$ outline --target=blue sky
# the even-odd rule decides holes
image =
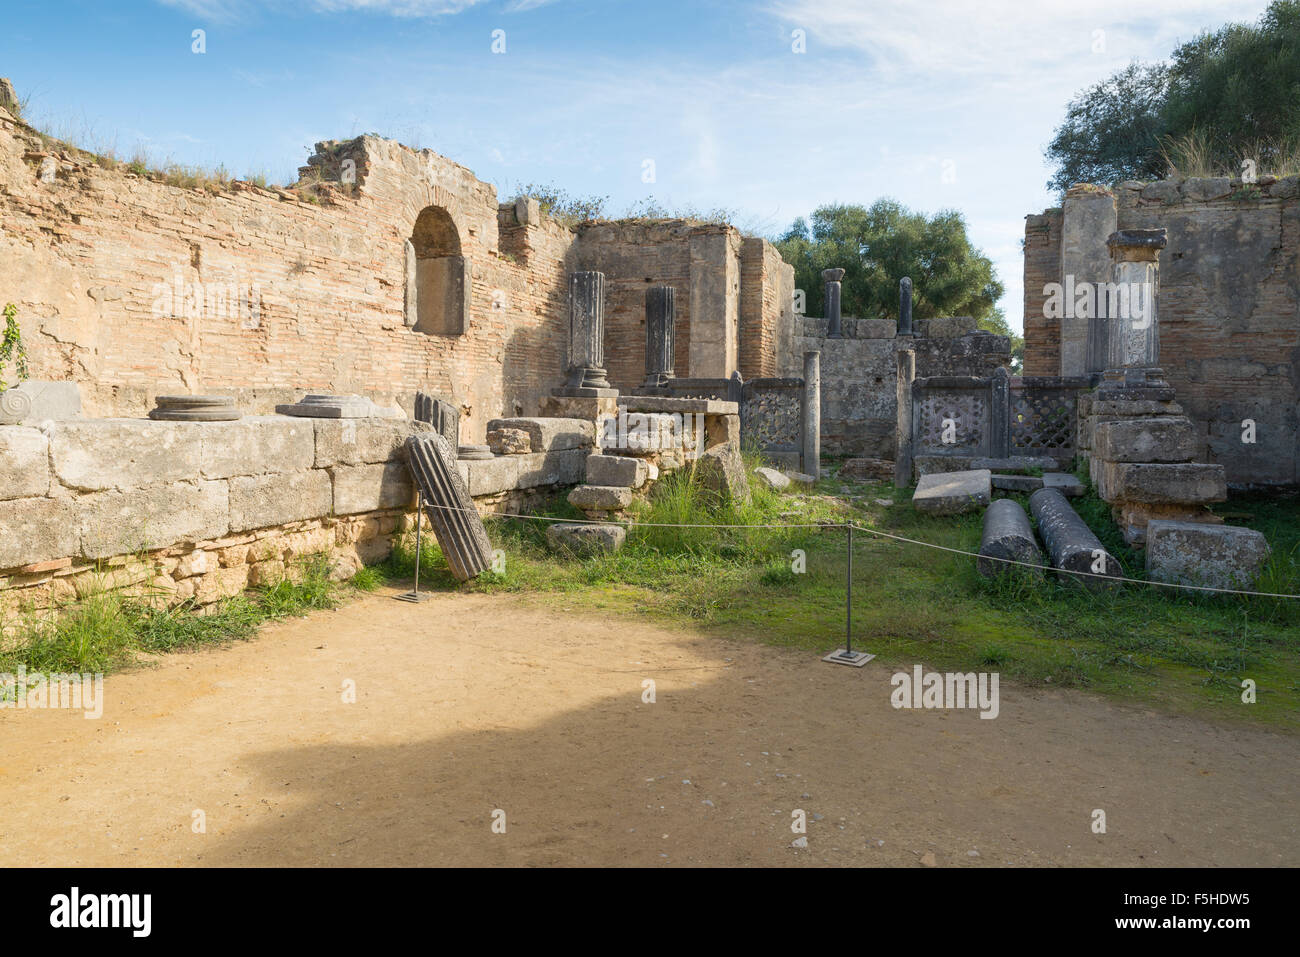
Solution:
[[[1042,150],[1072,95],[1134,59],[1158,60],[1205,28],[1258,18],[1267,0],[751,0],[137,0],[7,0],[0,46],[0,76],[10,77],[38,126],[127,156],[142,146],[157,160],[224,166],[238,176],[263,171],[276,181],[291,180],[315,141],[375,132],[445,154],[496,185],[503,200],[522,182],[553,183],[577,194],[608,195],[615,213],[650,195],[665,204],[736,210],[741,227],[771,235],[824,202],[870,202],[887,195],[926,213],[953,207],[965,214],[974,242],[994,260],[1007,292],[1002,304],[1013,327],[1020,328],[1022,217],[1054,203]],[[192,53],[192,30],[206,31],[206,53]],[[504,30],[505,53],[492,53],[495,30]],[[655,183],[642,182],[646,159],[654,162]],[[805,52],[795,53],[797,31],[802,31]]]

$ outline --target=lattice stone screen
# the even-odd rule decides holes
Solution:
[[[990,413],[990,380],[971,377],[944,376],[918,379],[913,382],[913,447],[915,455],[989,455],[991,420]]]
[[[1017,388],[1013,385],[1011,396],[1011,447],[1013,454],[1034,455],[1047,455],[1070,459],[1074,457],[1076,426],[1076,391],[1071,389],[1051,389]]]
[[[985,450],[988,425],[988,403],[986,397],[977,393],[946,393],[924,396],[919,404],[919,445],[929,454],[979,454]],[[945,439],[945,430],[949,433]]]
[[[1087,379],[1054,377],[1011,378],[1002,370],[990,378],[958,377],[929,377],[913,381],[913,447],[915,455],[967,455],[1000,457],[1008,455],[1052,456],[1064,467],[1075,455],[1076,403],[1079,392],[1090,387]]]

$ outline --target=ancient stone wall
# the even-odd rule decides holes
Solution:
[[[291,573],[296,559],[325,554],[336,578],[349,578],[361,565],[386,558],[396,533],[413,526],[414,490],[404,448],[408,437],[424,426],[401,419],[312,419],[275,415],[212,423],[168,422],[143,419],[72,419],[43,426],[0,426],[0,596],[0,612],[45,607],[98,587],[128,588],[175,604],[193,598],[202,605]],[[582,482],[595,428],[582,422],[578,438],[563,433],[539,444],[537,450],[456,463],[479,512],[513,511],[540,502],[560,489]]]
[[[91,419],[49,423],[44,429],[21,426],[0,427],[0,603],[5,612],[50,605],[97,587],[133,588],[173,603],[193,598],[203,604],[284,576],[295,560],[321,552],[330,558],[336,577],[350,577],[361,563],[383,559],[412,504],[413,490],[401,449],[415,426],[400,419],[318,420],[270,416],[215,423],[160,422],[138,419]]]
[[[482,443],[488,419],[538,413],[542,399],[563,381],[568,341],[568,272],[581,268],[602,269],[610,285],[606,347],[617,386],[630,389],[644,378],[644,287],[661,282],[678,287],[678,374],[713,374],[703,367],[738,362],[741,236],[732,227],[669,223],[598,224],[579,237],[531,208],[499,204],[495,187],[431,150],[416,151],[375,136],[319,144],[296,190],[264,189],[242,182],[217,190],[171,186],[158,177],[52,144],[0,110],[0,301],[16,302],[35,378],[78,382],[89,415],[141,415],[159,394],[219,393],[236,396],[245,413],[267,412],[308,392],[357,393],[410,412],[417,389],[440,396],[461,408],[461,440]],[[782,297],[763,291],[752,323],[760,341],[783,317]],[[691,370],[692,320],[695,336],[718,337],[718,350],[705,349]],[[769,262],[776,251],[759,239],[758,257]],[[756,278],[761,287],[781,269],[773,264]]]
[[[898,337],[895,321],[882,319],[843,319],[841,339],[827,337],[827,319],[804,318],[793,348],[800,361],[805,351],[819,350],[821,373],[821,450],[823,454],[893,459],[896,451],[897,401],[897,352],[901,349],[916,350],[916,377],[943,375],[987,376],[1000,366],[1010,366],[1010,349],[1007,337],[978,332],[973,318],[959,317],[915,321],[915,337]],[[800,375],[787,364],[787,375]]]
[[[1300,248],[1300,179],[1263,177],[1255,185],[1225,178],[1121,184],[1114,190],[1118,229],[1162,227],[1168,229],[1168,245],[1160,257],[1158,305],[1161,367],[1196,429],[1196,461],[1224,464],[1229,482],[1235,485],[1279,485],[1300,483],[1300,274],[1296,269]],[[1026,374],[1059,374],[1059,322],[1044,319],[1042,288],[1046,282],[1062,282],[1054,211],[1027,218],[1025,274]],[[1254,443],[1241,441],[1248,433],[1247,420],[1254,423]]]

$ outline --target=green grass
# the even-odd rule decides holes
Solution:
[[[854,642],[891,667],[920,663],[947,671],[997,668],[1004,677],[1035,686],[1080,688],[1174,711],[1290,728],[1300,726],[1300,601],[1217,596],[1132,584],[1110,592],[1092,592],[1054,579],[980,578],[970,558],[856,532],[854,538]],[[506,553],[505,570],[459,586],[446,569],[432,535],[424,536],[421,588],[528,594],[578,608],[646,615],[669,623],[687,621],[722,636],[823,653],[844,643],[846,535],[842,528],[668,529],[634,525],[621,552],[585,559],[553,554],[545,545],[545,522],[493,518],[488,524],[492,542]],[[778,494],[758,488],[750,506],[718,507],[682,476],[671,476],[637,516],[638,521],[713,525],[852,521],[889,533],[972,552],[979,550],[981,514],[935,519],[910,508],[910,490],[824,480],[810,493]],[[1223,506],[1233,522],[1264,531],[1274,550],[1258,588],[1300,595],[1300,510],[1295,496],[1239,496]],[[1125,546],[1107,506],[1091,492],[1073,504],[1132,578],[1145,579],[1141,554]],[[415,562],[410,539],[402,539],[384,571],[393,578],[409,578]],[[569,519],[581,517],[561,498],[538,516]],[[1241,679],[1253,678],[1259,688],[1257,705],[1241,705]],[[795,549],[807,555],[803,574],[792,569]],[[894,506],[876,506],[876,498],[893,499]]]
[[[191,600],[171,609],[145,598],[130,597],[109,589],[94,590],[74,603],[40,614],[27,614],[11,625],[15,636],[0,653],[0,673],[13,673],[21,663],[28,671],[106,673],[140,662],[144,655],[192,650],[251,637],[266,622],[338,605],[344,590],[328,578],[328,564],[323,556],[314,556],[301,561],[291,576],[199,609]],[[355,586],[364,590],[375,588],[382,580],[380,572],[363,569]]]

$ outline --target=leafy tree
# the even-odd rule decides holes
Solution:
[[[1076,183],[1111,183],[1129,179],[1158,179],[1166,167],[1160,149],[1161,139],[1168,131],[1163,114],[1169,82],[1169,69],[1162,65],[1145,65],[1135,62],[1069,102],[1065,121],[1057,130],[1046,151],[1046,156],[1057,164],[1057,170],[1047,186],[1063,192]]]
[[[1063,191],[1076,182],[1113,183],[1127,178],[1152,179],[1164,175],[1171,159],[1194,153],[1196,164],[1224,173],[1239,172],[1242,158],[1253,158],[1261,171],[1290,172],[1300,140],[1300,0],[1274,0],[1257,24],[1231,24],[1205,33],[1175,49],[1168,64],[1145,65],[1135,62],[1073,99],[1045,154],[1057,167],[1048,186]]]
[[[809,222],[798,218],[776,244],[784,259],[795,267],[795,286],[805,291],[807,315],[825,315],[823,269],[845,268],[841,292],[843,315],[868,318],[897,318],[900,278],[910,276],[913,281],[913,318],[968,315],[980,320],[991,317],[1003,290],[991,262],[970,244],[963,217],[956,211],[946,209],[929,218],[890,199],[882,199],[870,206],[835,204],[816,209]]]

